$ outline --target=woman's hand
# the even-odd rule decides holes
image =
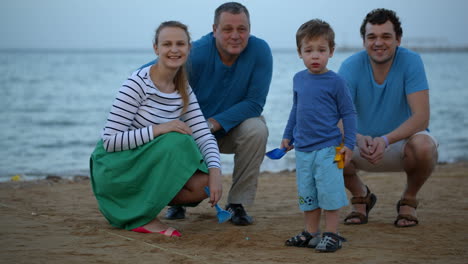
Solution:
[[[218,203],[222,196],[222,185],[221,170],[218,168],[210,168],[209,171],[209,183],[208,183],[210,191],[209,203],[210,203],[212,207]]]
[[[171,132],[177,132],[183,134],[191,135],[193,133],[192,132],[189,126],[184,122],[180,120],[174,120],[172,121],[157,125],[153,125],[153,133],[154,137]]]

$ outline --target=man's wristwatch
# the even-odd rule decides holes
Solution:
[[[213,132],[214,132],[213,129],[214,129],[214,125],[208,120],[207,119],[207,124],[210,131]]]

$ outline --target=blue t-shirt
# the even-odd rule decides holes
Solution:
[[[370,59],[365,51],[358,52],[347,59],[343,62],[339,70],[339,74],[347,81],[356,110],[357,114],[357,132],[363,135],[368,135],[374,137],[381,136],[391,132],[397,128],[411,116],[411,110],[407,100],[407,95],[416,92],[429,89],[423,63],[419,54],[404,48],[398,47],[390,70],[383,84],[377,84],[374,79]]]
[[[343,119],[344,133],[344,144],[352,150],[355,144],[356,128],[356,114],[348,88],[344,79],[332,71],[321,74],[312,74],[308,70],[304,70],[297,73],[293,79],[293,104],[284,133],[283,138],[291,139],[295,139],[295,148],[300,151],[309,152],[332,146],[338,146],[342,141],[342,134],[337,126],[338,120]]]
[[[187,64],[187,69],[189,76],[189,83],[197,98],[205,118],[215,118],[225,130],[219,131],[214,135],[218,137],[223,135],[248,118],[260,116],[263,110],[271,81],[272,77],[273,60],[271,50],[267,43],[263,40],[251,35],[249,38],[247,46],[239,56],[234,64],[230,66],[224,65],[221,60],[215,43],[215,39],[212,32],[193,42]],[[145,65],[154,64],[155,60]]]

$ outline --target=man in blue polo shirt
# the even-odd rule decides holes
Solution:
[[[212,32],[193,42],[187,65],[190,85],[195,93],[202,111],[207,119],[210,129],[216,137],[221,153],[234,153],[234,170],[232,174],[232,183],[227,200],[227,210],[231,211],[233,215],[231,222],[236,225],[248,225],[253,223],[253,219],[247,214],[243,206],[252,204],[255,198],[260,167],[264,157],[268,135],[268,130],[264,119],[261,115],[269,89],[272,76],[272,56],[270,48],[265,41],[254,36],[250,35],[250,22],[249,13],[246,7],[236,2],[228,2],[216,8]],[[166,219],[181,219],[185,217],[185,207],[170,207],[166,215]]]
[[[400,46],[403,31],[398,17],[394,11],[386,9],[375,9],[368,13],[360,27],[365,50],[357,53],[345,60],[341,66],[339,73],[348,83],[357,113],[357,146],[354,151],[352,160],[344,171],[346,188],[352,193],[353,210],[345,219],[345,224],[367,224],[368,214],[378,199],[361,180],[356,173],[360,170],[380,172],[385,171],[405,171],[407,176],[406,186],[397,204],[397,217],[393,224],[397,227],[410,227],[418,224],[416,209],[418,205],[417,194],[432,172],[437,162],[437,142],[428,130],[430,113],[429,100],[429,89],[423,63],[419,54]]]

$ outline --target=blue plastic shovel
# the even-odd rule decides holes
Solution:
[[[277,148],[270,151],[265,154],[268,158],[275,160],[277,159],[281,159],[287,152],[286,153],[286,148],[280,148],[282,149]],[[294,142],[294,137],[290,142],[289,144],[292,145]]]
[[[222,209],[217,203],[215,206],[215,208],[217,212],[218,223],[223,223],[231,219],[232,216],[230,212]],[[209,186],[205,186],[205,188],[204,188],[207,195],[210,196]]]

